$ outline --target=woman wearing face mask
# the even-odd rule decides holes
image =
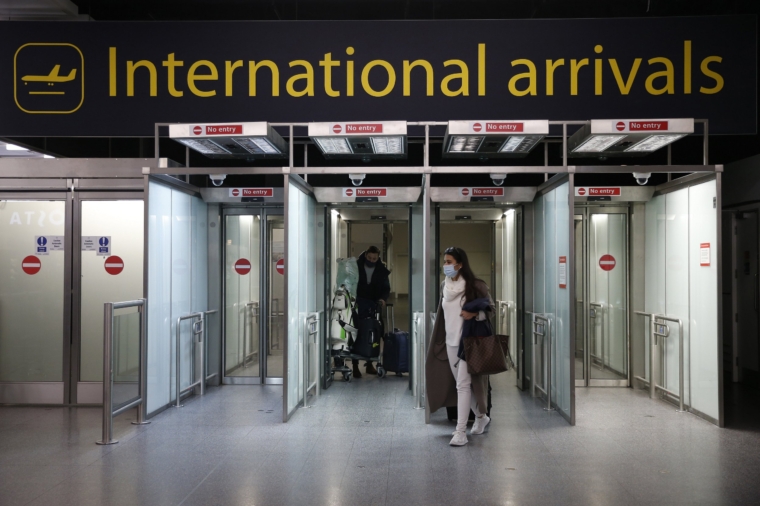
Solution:
[[[444,253],[443,271],[446,277],[441,286],[441,296],[426,362],[426,375],[427,397],[431,413],[444,406],[457,406],[457,425],[450,446],[462,446],[468,442],[466,430],[470,408],[476,416],[471,435],[482,434],[490,421],[486,414],[487,408],[486,400],[489,376],[473,376],[469,374],[466,361],[461,359],[460,346],[468,325],[464,322],[474,319],[485,320],[493,313],[494,308],[487,285],[483,280],[476,278],[470,267],[465,250],[451,246]],[[465,306],[471,311],[464,310]]]

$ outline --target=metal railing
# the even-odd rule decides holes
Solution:
[[[552,327],[550,315],[533,313],[532,326],[533,344],[531,348],[532,379],[532,396],[536,398],[536,390],[542,393],[546,396],[547,406],[542,409],[549,411],[553,410],[551,403],[551,345]],[[539,337],[541,338],[544,354],[544,368],[545,377],[544,388],[537,385],[538,374],[536,373],[537,369],[537,358],[536,349]]]
[[[304,407],[309,408],[313,406],[308,404],[309,391],[313,388],[315,391],[314,397],[319,396],[319,380],[318,382],[319,361],[318,344],[320,340],[321,328],[321,319],[320,312],[313,312],[308,315],[304,322],[305,328],[304,334],[305,338],[304,347]],[[310,352],[312,344],[315,354]],[[312,382],[312,371],[314,373]]]
[[[424,375],[424,362],[425,358],[424,341],[422,330],[424,314],[423,312],[413,312],[413,318],[412,341],[412,390],[415,401],[414,409],[424,409],[424,398],[425,394]]]
[[[253,340],[254,332],[254,324],[259,322],[260,309],[258,301],[252,301],[245,304],[244,309],[244,333],[242,345],[242,367],[246,368],[248,359],[259,353],[259,346],[254,346]],[[249,315],[249,307],[251,308],[250,313],[250,332],[248,323]]]
[[[498,310],[499,320],[498,331],[505,335],[510,335],[511,323],[511,307],[515,304],[510,301],[496,301],[498,305]]]
[[[590,356],[598,359],[601,364],[599,368],[602,372],[605,368],[605,340],[604,317],[604,303],[590,302],[589,304],[590,308],[589,315],[589,319],[594,321],[594,353],[589,352]],[[596,354],[597,350],[596,328],[597,311],[601,312],[601,355]]]
[[[146,345],[147,327],[147,300],[143,298],[131,301],[104,304],[104,337],[103,360],[103,404],[102,439],[95,444],[102,445],[117,444],[118,440],[113,439],[113,417],[137,406],[137,420],[131,424],[137,425],[150,424],[145,420],[146,408],[147,368],[147,349]],[[137,307],[140,315],[139,350],[138,397],[114,410],[112,405],[114,376],[113,357],[114,310],[128,308]]]
[[[642,316],[649,317],[650,321],[650,345],[649,368],[651,381],[639,376],[635,376],[635,379],[643,383],[649,387],[650,398],[655,399],[658,390],[674,398],[678,399],[679,405],[677,412],[686,412],[684,405],[684,344],[683,323],[681,319],[660,314],[635,311],[635,313]],[[658,385],[655,370],[656,357],[658,344],[658,337],[664,339],[670,336],[670,329],[668,325],[664,323],[666,321],[672,322],[678,324],[679,336],[679,353],[678,364],[679,390],[678,394],[666,389],[664,386]],[[664,354],[664,346],[663,351],[659,354]]]
[[[198,386],[198,395],[205,395],[205,389],[206,381],[215,375],[206,376],[207,365],[206,362],[207,346],[205,318],[207,315],[217,313],[219,310],[211,310],[203,312],[195,312],[179,317],[176,322],[175,351],[176,368],[175,381],[176,408],[184,407],[181,403],[181,398],[182,394]],[[184,388],[181,388],[181,322],[185,320],[196,320],[192,322],[192,353],[197,369],[201,369],[200,378]],[[196,343],[200,345],[197,348],[200,352],[196,352]],[[199,340],[194,339],[197,335]]]

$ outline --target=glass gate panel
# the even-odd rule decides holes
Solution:
[[[143,249],[144,239],[143,224],[144,204],[141,200],[82,200],[81,205],[81,245],[75,245],[75,251],[79,251],[81,288],[80,295],[80,335],[81,343],[79,373],[79,382],[101,382],[103,371],[103,304],[107,302],[134,300],[143,297]],[[92,392],[78,394],[78,402],[93,402],[89,398]],[[96,403],[102,398],[102,394],[95,392],[97,396],[93,399]]]
[[[225,220],[225,339],[224,369],[226,377],[248,377],[259,378],[261,366],[260,355],[261,284],[260,279],[261,219],[260,215],[226,215]]]
[[[575,310],[576,314],[575,325],[574,361],[576,385],[585,386],[586,382],[585,334],[584,330],[586,315],[586,303],[583,295],[586,282],[584,274],[585,257],[584,250],[584,240],[585,236],[584,231],[585,224],[583,215],[576,214],[574,217],[574,240],[575,256],[576,260],[575,265]]]
[[[600,214],[590,213],[589,218],[589,230],[587,263],[588,267],[589,329],[588,335],[589,351],[589,359],[588,363],[590,379],[617,380],[628,380],[628,307],[627,214]]]
[[[267,224],[267,264],[268,268],[267,281],[267,306],[266,333],[267,337],[266,358],[266,378],[283,378],[283,362],[285,323],[284,319],[285,287],[284,281],[285,249],[285,242],[284,217],[280,215],[273,215],[269,214],[266,218]]]
[[[59,249],[52,243],[65,235],[65,222],[66,206],[64,201],[18,201],[0,200],[0,382],[63,382],[64,318],[64,294],[65,266],[63,246]],[[23,399],[4,399],[0,394],[0,402],[21,402]],[[55,402],[63,402],[63,389],[61,384],[60,399]],[[100,319],[102,331],[102,304]]]

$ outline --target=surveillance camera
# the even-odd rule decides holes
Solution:
[[[213,185],[218,187],[222,185],[226,177],[226,174],[218,174],[216,175],[209,175],[209,179],[210,178]]]
[[[363,182],[366,176],[366,174],[349,174],[349,177],[351,181],[354,186],[360,186]]]
[[[645,185],[647,184],[650,177],[651,177],[651,173],[648,173],[634,172],[633,175],[636,180],[637,184],[641,185]]]
[[[490,176],[494,185],[499,186],[503,185],[504,182],[507,176],[507,174],[490,174]]]

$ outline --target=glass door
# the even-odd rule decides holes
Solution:
[[[576,209],[575,224],[576,241],[581,238],[582,247],[576,242],[576,254],[584,261],[576,263],[576,278],[583,281],[576,288],[576,329],[575,352],[576,382],[577,386],[629,386],[629,318],[628,295],[628,209],[622,207]]]
[[[70,291],[70,237],[64,238],[70,228],[70,206],[65,193],[0,195],[0,404],[61,404],[69,402],[68,389],[70,326],[70,298],[66,296]]]
[[[285,321],[284,313],[285,305],[285,285],[284,281],[285,251],[285,233],[284,218],[282,209],[278,209],[276,213],[272,211],[267,212],[266,217],[266,292],[267,296],[265,308],[267,317],[265,322],[266,348],[266,362],[264,374],[265,382],[269,384],[282,384],[283,380],[284,359]]]

